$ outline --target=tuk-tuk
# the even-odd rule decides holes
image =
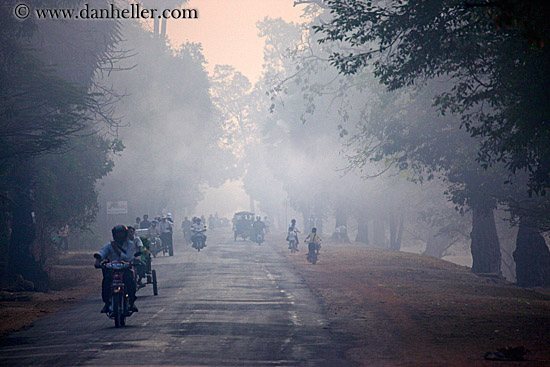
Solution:
[[[234,241],[237,241],[237,238],[240,237],[244,240],[252,237],[253,233],[254,214],[251,212],[244,211],[235,213],[232,222],[233,223]]]

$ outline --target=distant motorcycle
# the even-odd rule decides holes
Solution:
[[[255,242],[259,245],[261,245],[264,241],[264,234],[262,233],[257,233],[255,238]]]
[[[109,262],[105,262],[95,267],[105,269],[112,272],[111,297],[111,302],[109,310],[106,314],[109,318],[113,319],[117,328],[125,326],[126,318],[131,316],[134,312],[129,310],[129,296],[127,292],[126,287],[123,281],[123,277],[124,271],[128,269],[133,272],[134,281],[136,281],[136,275],[131,262],[117,261]],[[101,259],[100,254],[94,254],[94,258]],[[141,252],[137,252],[135,256],[141,256]]]
[[[298,250],[298,241],[297,236],[296,234],[292,234],[288,236],[289,248],[291,252],[292,253],[296,253]]]
[[[199,232],[195,232],[192,237],[192,247],[196,249],[199,253],[205,246],[206,248],[206,237],[203,232],[207,231],[206,230],[205,228],[204,230]]]

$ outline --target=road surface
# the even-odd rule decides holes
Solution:
[[[210,234],[207,248],[200,253],[176,240],[175,257],[157,257],[152,264],[159,276],[159,296],[154,297],[150,285],[138,292],[138,312],[128,319],[126,328],[116,329],[112,320],[99,313],[102,303],[98,294],[61,312],[38,321],[32,328],[12,334],[0,340],[0,366],[118,366],[122,365],[173,366],[345,366],[349,365],[343,358],[343,346],[329,333],[328,324],[318,301],[284,258],[267,243],[260,245],[248,242],[233,242],[230,232]]]

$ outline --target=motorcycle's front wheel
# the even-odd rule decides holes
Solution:
[[[118,328],[123,327],[125,324],[125,320],[123,302],[122,297],[119,292],[119,294],[114,295],[112,298],[112,304],[114,316],[115,327]]]

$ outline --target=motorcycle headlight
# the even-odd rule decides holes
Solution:
[[[113,263],[108,263],[106,267],[113,270],[120,270],[126,268],[130,267],[129,266],[128,264],[120,262],[117,262]]]

